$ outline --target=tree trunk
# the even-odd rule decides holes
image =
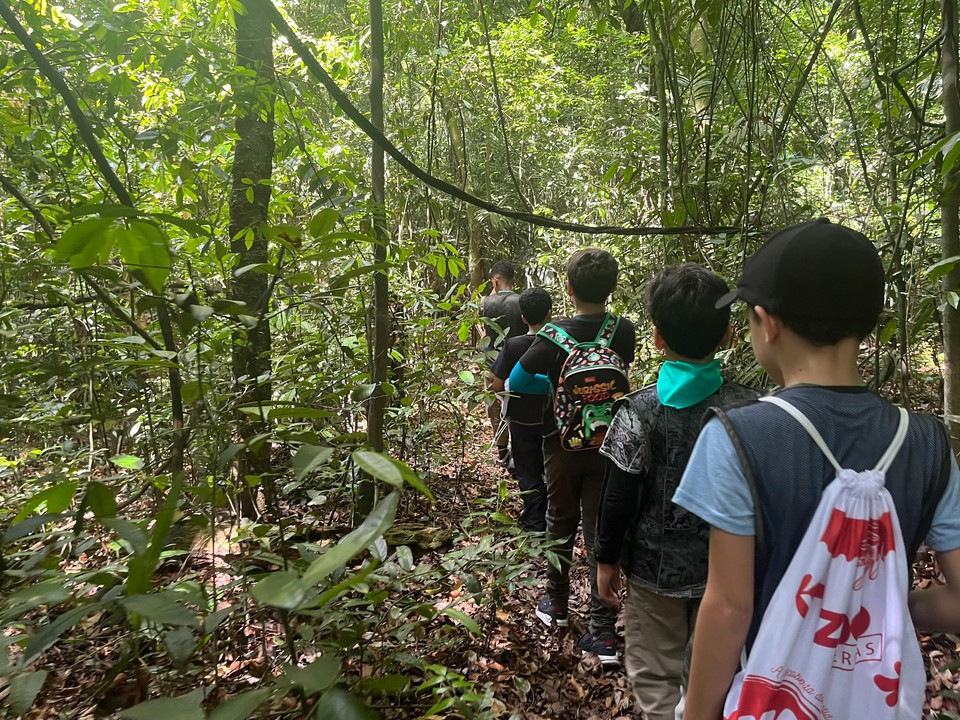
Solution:
[[[955,451],[960,450],[960,312],[946,301],[943,313],[944,367],[944,404],[945,420],[949,429]],[[942,0],[943,41],[942,62],[942,92],[947,136],[960,131],[960,99],[958,95],[958,21],[957,0]],[[944,191],[941,202],[942,254],[945,259],[960,255],[960,175],[955,168],[944,180]],[[956,291],[960,286],[960,267],[954,267],[943,280],[945,291]]]
[[[368,443],[377,453],[385,450],[385,421],[386,397],[383,386],[387,378],[387,357],[389,341],[388,275],[385,269],[373,275],[374,329],[372,341],[373,349],[372,365],[370,373],[375,389],[368,401],[367,434]],[[370,0],[371,51],[370,116],[372,124],[380,130],[384,131],[383,93],[384,75],[384,50],[382,0]],[[383,150],[374,142],[371,146],[371,181],[373,202],[374,262],[380,265],[386,263],[389,237],[386,227],[385,192],[385,155]],[[362,517],[367,516],[374,506],[374,486],[371,478],[363,477],[360,482],[356,504],[356,513]]]
[[[468,264],[470,275],[470,288],[475,293],[485,280],[486,272],[483,262],[483,242],[482,227],[477,215],[477,208],[467,203],[463,209],[466,214],[468,239]],[[445,114],[451,152],[454,177],[459,178],[460,185],[464,190],[468,189],[469,168],[466,153],[466,138],[462,115],[451,108]]]
[[[237,86],[235,106],[244,113],[237,118],[231,194],[229,202],[231,250],[238,255],[236,267],[268,262],[269,249],[266,231],[271,193],[272,163],[275,145],[272,87],[275,83],[272,28],[267,0],[243,0],[245,13],[235,12],[237,66],[253,69],[257,75]],[[256,323],[244,330],[236,330],[233,339],[232,365],[240,403],[247,406],[266,406],[271,400],[271,338],[269,321],[266,317],[269,304],[268,276],[261,272],[251,271],[232,278],[230,293],[232,298],[245,303]],[[274,485],[271,474],[270,445],[264,442],[248,448],[238,456],[238,471],[242,487],[248,477],[259,478],[268,508],[272,504]],[[237,434],[244,443],[268,431],[269,425],[266,416],[236,413]],[[254,487],[240,494],[241,510],[245,517],[255,517],[257,492]]]

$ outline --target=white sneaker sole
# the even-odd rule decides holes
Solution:
[[[589,655],[595,655],[599,660],[600,664],[604,667],[619,667],[621,663],[619,658],[616,654],[612,656],[608,655],[601,655],[587,651],[582,651],[584,656]]]
[[[568,619],[556,619],[552,616],[544,612],[543,613],[538,607],[536,610],[536,615],[546,626],[551,627],[555,624],[559,627],[568,627]]]

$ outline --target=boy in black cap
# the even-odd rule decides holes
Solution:
[[[742,650],[749,654],[759,623],[810,522],[824,489],[836,472],[808,434],[791,416],[769,403],[759,403],[727,412],[756,485],[756,505],[730,437],[717,419],[711,420],[701,433],[673,501],[711,525],[707,586],[697,619],[691,675],[684,720],[718,720]],[[863,386],[858,367],[859,344],[874,329],[884,301],[884,268],[872,243],[860,232],[820,219],[791,227],[772,235],[747,263],[737,289],[719,300],[717,306],[728,305],[738,298],[747,302],[752,344],[760,364],[782,389],[777,393],[808,417],[844,468],[872,468],[898,427],[898,410]],[[934,417],[911,414],[907,439],[886,475],[886,486],[897,509],[903,537],[925,541],[936,553],[946,585],[910,594],[910,608],[917,628],[956,631],[960,626],[960,477],[944,426]],[[763,560],[755,566],[756,534],[765,534]]]

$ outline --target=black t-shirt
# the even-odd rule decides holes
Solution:
[[[544,374],[548,376],[552,387],[556,388],[567,353],[554,342],[544,337],[538,335],[519,362],[524,370],[532,374]],[[566,332],[578,342],[590,342],[596,339],[607,313],[596,313],[568,318],[556,319],[550,322]],[[635,357],[636,333],[635,325],[628,319],[621,316],[618,328],[612,339],[610,347],[628,364],[632,363]],[[546,428],[556,429],[552,398],[548,398],[544,411],[544,423]]]
[[[507,400],[506,416],[510,421],[525,425],[541,425],[547,396],[543,395],[521,393],[511,395]],[[527,334],[508,339],[504,345],[492,369],[493,375],[505,381],[519,360],[535,341],[536,335]]]
[[[523,322],[519,302],[519,295],[511,290],[501,290],[483,298],[481,302],[480,316],[484,326],[485,336],[481,341],[480,348],[484,353],[487,364],[492,367],[503,344],[506,339],[523,335],[527,333],[529,327]]]

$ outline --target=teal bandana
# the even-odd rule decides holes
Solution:
[[[662,365],[658,376],[657,387],[658,398],[663,405],[679,409],[690,407],[700,402],[718,390],[723,383],[719,359],[703,364],[699,364],[680,361],[665,361]]]

